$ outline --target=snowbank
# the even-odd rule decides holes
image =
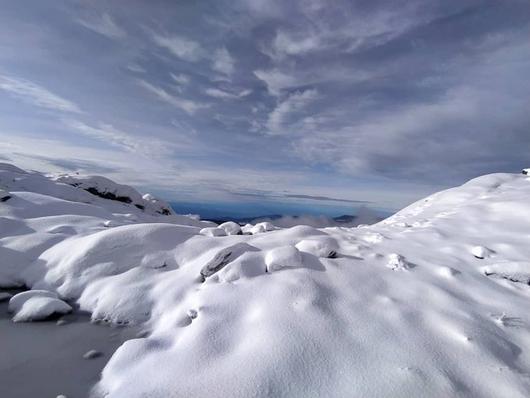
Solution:
[[[13,196],[0,204],[0,255],[11,260],[0,265],[0,281],[53,292],[91,312],[93,319],[117,324],[140,323],[149,334],[126,342],[111,357],[97,386],[98,392],[109,397],[225,396],[236,397],[325,397],[374,396],[413,397],[436,396],[527,397],[529,389],[530,357],[529,270],[530,180],[523,174],[496,174],[477,178],[461,186],[426,197],[379,224],[357,228],[313,228],[305,225],[281,230],[265,224],[246,225],[241,236],[185,216],[150,215],[130,204],[106,199],[37,174],[1,166],[0,186]],[[220,237],[204,227],[223,231]]]
[[[15,322],[25,322],[43,320],[55,314],[64,314],[72,311],[72,307],[58,298],[57,294],[48,291],[40,290],[31,290],[17,294],[10,299],[8,309],[10,312],[14,313],[13,320]]]

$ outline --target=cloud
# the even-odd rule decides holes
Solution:
[[[264,70],[258,69],[253,72],[255,76],[266,84],[268,91],[271,95],[277,96],[280,94],[281,90],[292,87],[296,87],[298,84],[298,80],[294,76],[281,71],[278,69]]]
[[[270,50],[265,50],[265,52],[273,58],[281,59],[287,56],[293,56],[305,54],[323,48],[322,38],[317,35],[304,33],[296,36],[291,35],[283,31],[278,31],[274,39]]]
[[[187,76],[183,74],[178,74],[170,73],[171,78],[177,83],[182,84],[182,85],[189,84],[190,80],[191,79]]]
[[[127,65],[127,69],[133,72],[138,73],[145,73],[147,72],[144,68],[137,64],[133,63]]]
[[[65,126],[77,132],[100,141],[120,148],[126,151],[147,156],[165,156],[171,153],[174,148],[173,144],[152,137],[148,138],[133,135],[120,130],[109,124],[100,123],[96,126],[89,125],[79,120],[68,119],[64,119],[63,122]]]
[[[308,90],[296,92],[289,95],[277,105],[275,109],[268,115],[267,126],[269,134],[280,134],[284,132],[284,124],[289,117],[294,113],[298,112],[304,108],[309,103],[318,98],[318,92],[314,89],[308,89]]]
[[[146,90],[150,92],[163,101],[171,105],[184,111],[190,115],[192,115],[197,111],[205,108],[209,106],[208,104],[204,104],[196,102],[186,99],[178,97],[169,93],[162,88],[153,85],[143,80],[139,80],[138,84]]]
[[[206,53],[200,44],[192,40],[178,36],[166,36],[155,34],[153,34],[152,38],[157,45],[167,49],[172,54],[178,58],[186,61],[195,62],[204,57]]]
[[[226,48],[222,48],[215,51],[213,55],[212,62],[213,60],[212,68],[216,71],[228,76],[232,75],[235,69],[235,61]]]
[[[105,13],[100,16],[87,19],[77,19],[76,22],[86,28],[92,31],[107,37],[111,39],[119,39],[123,38],[127,35],[125,31],[114,22],[113,18],[107,13]]]
[[[205,90],[205,94],[215,98],[226,99],[239,99],[247,96],[251,94],[252,90],[247,89],[241,91],[237,93],[234,93],[222,90],[215,88],[209,88]]]
[[[280,194],[272,192],[260,190],[259,191],[245,192],[230,192],[233,194],[238,196],[242,196],[258,198],[265,199],[276,199],[280,198],[297,199],[301,199],[315,201],[335,202],[357,204],[366,204],[370,203],[369,201],[338,198],[326,196],[316,195],[303,194],[287,193]]]
[[[76,104],[53,93],[43,87],[25,79],[15,78],[4,75],[0,75],[0,89],[5,91],[18,98],[24,101],[39,107],[61,112],[78,113],[83,113]]]

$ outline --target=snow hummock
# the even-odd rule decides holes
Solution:
[[[23,322],[43,320],[55,314],[64,314],[72,311],[72,307],[68,304],[58,298],[57,294],[53,292],[42,290],[31,290],[29,291],[21,292],[12,297],[9,302],[8,310],[14,314],[13,321],[18,322]]]
[[[98,395],[110,397],[226,396],[233,397],[339,397],[362,396],[423,397],[428,396],[527,397],[530,386],[530,354],[529,271],[530,180],[520,173],[487,175],[420,200],[380,223],[356,228],[298,226],[284,229],[261,224],[243,226],[243,235],[233,235],[211,223],[184,216],[152,214],[127,203],[102,197],[37,173],[0,165],[0,183],[13,197],[0,205],[0,281],[3,286],[25,286],[58,295],[39,298],[63,299],[91,313],[92,320],[118,324],[139,324],[145,332],[126,342],[110,357],[97,386]]]
[[[223,229],[226,233],[226,235],[238,235],[242,234],[242,231],[240,225],[232,221],[228,221],[221,224],[220,224],[218,228]]]

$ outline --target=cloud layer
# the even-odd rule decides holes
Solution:
[[[35,0],[30,8],[10,2],[0,16],[0,112],[1,156],[34,166],[70,169],[77,164],[82,171],[114,170],[115,177],[156,190],[173,199],[242,201],[240,193],[265,190],[290,201],[318,198],[369,201],[380,207],[397,208],[425,193],[492,171],[514,171],[527,166],[530,118],[530,8],[525,1],[472,0],[464,2],[430,1],[336,1],[313,0],[281,1],[239,0],[183,3],[131,1],[127,8],[99,1],[84,6],[43,4]]]

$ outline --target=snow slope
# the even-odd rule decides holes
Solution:
[[[145,337],[129,340],[118,349],[107,364],[94,394],[111,397],[193,397],[216,396],[241,397],[436,397],[459,396],[492,397],[527,397],[530,390],[530,201],[530,176],[510,174],[488,175],[419,201],[379,224],[358,228],[316,228],[301,226],[286,229],[246,226],[243,236],[200,232],[213,225],[182,216],[149,214],[131,204],[106,199],[46,176],[0,165],[0,188],[13,196],[0,204],[0,280],[3,286],[23,284],[35,289],[55,292],[62,299],[91,312],[93,319],[120,324],[139,324],[146,332]]]

